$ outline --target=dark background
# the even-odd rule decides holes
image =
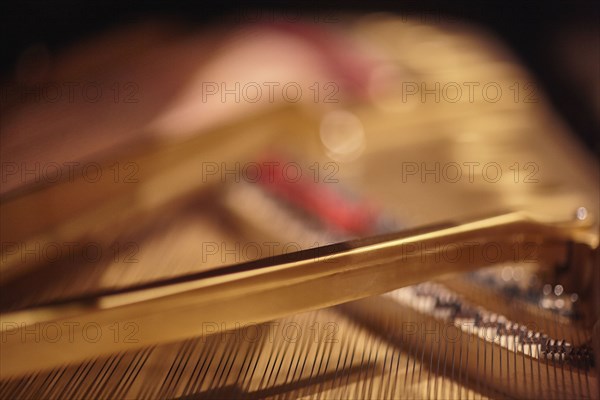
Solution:
[[[289,10],[295,12],[356,12],[391,11],[406,15],[445,15],[474,22],[487,28],[498,35],[536,76],[555,107],[559,110],[583,143],[596,155],[600,154],[598,104],[594,105],[600,98],[597,86],[590,90],[590,79],[567,65],[595,65],[594,70],[599,74],[599,49],[600,1],[567,1],[553,0],[536,2],[518,1],[396,1],[392,2],[372,1],[335,1],[331,2],[305,1],[287,1],[284,6],[280,1],[244,3],[222,0],[173,2],[152,0],[116,1],[80,0],[30,1],[3,1],[1,8],[2,56],[0,75],[2,81],[10,80],[18,57],[22,50],[33,44],[44,43],[52,52],[88,36],[125,23],[153,17],[177,18],[194,25],[203,26],[223,20],[224,16],[233,14],[241,9]],[[570,45],[575,56],[565,57],[557,43],[562,38],[569,39],[574,28],[584,33],[584,40],[576,40]]]

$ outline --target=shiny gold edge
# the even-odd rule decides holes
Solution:
[[[511,213],[458,224],[449,224],[327,246],[260,260],[114,292],[107,292],[32,309],[1,314],[0,379],[21,374],[33,369],[42,369],[82,360],[103,354],[198,336],[206,323],[219,326],[220,330],[226,330],[242,324],[263,322],[298,312],[330,306],[378,294],[450,273],[464,272],[491,265],[519,262],[521,257],[533,257],[539,264],[549,267],[563,265],[571,259],[574,241],[585,249],[597,248],[597,238],[586,234],[588,225],[576,220],[570,223],[551,223],[536,219],[524,213]],[[110,333],[120,324],[134,324],[139,334],[134,341],[117,340]],[[59,331],[51,340],[41,340],[34,332]],[[448,245],[457,250],[454,258],[434,256],[440,252],[447,251]],[[494,256],[481,250],[491,245],[495,248]],[[87,331],[90,326],[94,327],[92,339]]]

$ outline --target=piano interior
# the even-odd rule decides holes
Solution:
[[[334,24],[310,17],[290,22],[233,24],[199,32],[153,22],[105,35],[59,55],[38,81],[9,83],[2,117],[2,218],[0,397],[8,399],[303,398],[346,399],[600,398],[597,370],[599,301],[598,225],[600,197],[598,163],[574,137],[532,75],[504,45],[482,27],[464,23],[384,14],[337,16]],[[537,247],[545,238],[525,243],[521,231],[510,232],[511,244],[488,240],[420,245],[405,250],[418,255],[422,268],[434,262],[450,266],[433,276],[377,293],[377,269],[349,289],[344,278],[301,294],[308,305],[319,291],[369,293],[320,305],[293,308],[287,296],[275,296],[253,308],[244,319],[204,317],[190,300],[184,315],[195,331],[183,330],[167,313],[144,309],[168,341],[139,321],[146,315],[126,314],[127,304],[105,307],[114,314],[94,320],[106,304],[95,293],[124,293],[131,288],[190,276],[323,246],[508,212],[537,214],[557,225],[569,222],[584,224],[581,235],[593,250],[580,258],[572,246],[562,262],[546,262],[547,254]],[[265,321],[261,310],[291,310],[296,311]],[[478,256],[463,266],[467,249],[481,255],[489,265],[478,265]],[[60,101],[47,101],[53,87],[46,82],[60,83]],[[102,99],[89,102],[92,89],[78,90],[93,81]],[[514,249],[514,262],[498,256]],[[74,101],[69,101],[66,87],[74,87]],[[244,295],[234,303],[246,311]],[[156,301],[170,302],[167,291]]]

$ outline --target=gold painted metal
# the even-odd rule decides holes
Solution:
[[[590,235],[586,222],[553,223],[534,218],[524,213],[511,213],[458,224],[449,224],[321,247],[222,268],[112,292],[99,293],[23,311],[16,311],[2,315],[1,378],[25,373],[33,367],[43,369],[109,353],[197,336],[205,324],[218,325],[221,330],[231,329],[242,324],[263,322],[295,313],[340,304],[453,273],[464,272],[491,265],[532,261],[547,267],[566,265],[573,259],[582,260],[582,256],[574,257],[573,251],[591,259],[592,252],[598,245],[594,235]],[[139,327],[139,339],[134,343],[116,341],[109,335],[94,336],[90,341],[88,329],[92,325],[102,332],[109,332],[111,325],[132,323]],[[579,262],[570,269],[584,284],[593,264]],[[42,340],[26,332],[44,332],[51,329],[61,329],[56,341]],[[583,267],[590,270],[572,270]]]
[[[111,180],[90,186],[80,182],[32,188],[0,199],[0,231],[3,242],[21,243],[29,249],[38,244],[93,240],[107,245],[122,238],[131,227],[152,233],[140,241],[139,264],[112,262],[108,265],[36,263],[34,259],[4,253],[0,265],[0,290],[4,290],[0,350],[0,398],[172,398],[192,396],[230,398],[260,398],[270,396],[340,398],[482,398],[503,396],[465,382],[467,346],[457,345],[451,376],[435,370],[447,353],[436,346],[425,359],[411,345],[391,341],[384,327],[374,331],[342,313],[339,307],[292,315],[260,326],[297,321],[305,333],[297,343],[285,342],[280,334],[271,342],[249,342],[238,330],[198,337],[245,321],[258,322],[291,312],[334,304],[459,271],[466,271],[504,261],[494,254],[498,244],[510,268],[515,260],[542,262],[545,273],[560,274],[542,282],[561,285],[596,306],[591,323],[600,317],[598,221],[560,223],[579,205],[599,216],[598,164],[581,149],[539,91],[535,102],[515,101],[509,88],[535,81],[503,48],[482,32],[377,15],[358,23],[351,29],[389,52],[385,63],[399,70],[402,79],[434,86],[436,82],[495,82],[505,90],[501,102],[469,101],[467,94],[457,103],[422,101],[418,94],[404,102],[399,86],[373,92],[370,101],[341,105],[359,118],[366,132],[364,153],[356,161],[338,164],[340,182],[377,201],[405,226],[414,227],[450,219],[460,222],[289,255],[203,272],[225,264],[220,255],[200,264],[200,241],[211,240],[229,245],[264,239],[262,225],[279,228],[269,240],[301,242],[296,234],[269,215],[243,235],[220,221],[229,220],[236,229],[240,220],[215,212],[224,182],[203,182],[202,162],[252,162],[264,147],[279,144],[309,162],[328,162],[319,139],[318,121],[325,109],[299,107],[250,117],[181,143],[152,143],[147,153],[137,144],[134,154],[108,154],[98,160],[107,169],[112,163],[133,161],[140,166],[139,183],[115,186]],[[453,183],[413,176],[404,181],[400,161],[424,163],[426,167],[452,162],[500,163],[504,173],[498,182],[488,183],[479,175]],[[577,345],[598,341],[599,324],[592,335],[576,321],[555,324],[546,333]],[[567,382],[573,376],[568,366],[557,375],[542,367],[541,376],[527,382],[527,397],[534,398],[537,390]],[[512,315],[515,321],[526,324],[530,319],[506,296],[490,295],[490,311]],[[464,224],[472,215],[487,215],[496,210],[529,210],[553,216],[555,221],[543,221],[518,212]],[[177,200],[185,196],[202,199],[191,216],[167,218]],[[339,328],[333,344],[310,340],[314,321]],[[575,382],[581,389],[562,397],[600,398],[592,369],[588,381]],[[520,370],[484,353],[479,358],[471,351],[468,360],[484,360],[507,378]],[[531,170],[512,170],[514,163],[536,165],[535,184],[526,180]],[[397,321],[417,324],[424,319],[404,314]],[[145,220],[160,215],[159,229]],[[257,217],[256,204],[249,204],[247,212]],[[158,279],[159,286],[135,286]],[[518,397],[505,384],[505,396]],[[295,374],[298,363],[306,363],[306,369]],[[523,377],[513,379],[520,386]]]

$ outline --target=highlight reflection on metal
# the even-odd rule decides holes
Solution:
[[[522,213],[513,213],[460,224],[435,227],[332,245],[274,257],[126,289],[43,305],[30,310],[16,311],[2,315],[3,337],[2,377],[27,372],[30,357],[38,357],[37,367],[43,368],[82,360],[102,354],[192,337],[198,334],[198,327],[207,322],[218,321],[220,330],[234,328],[234,323],[264,322],[294,313],[340,304],[456,272],[464,272],[486,266],[507,263],[522,263],[524,253],[546,266],[568,265],[580,279],[580,288],[584,287],[591,274],[593,252],[597,247],[594,236],[586,233],[588,226],[575,222],[554,224],[536,220]],[[85,340],[81,330],[89,321],[104,327],[133,320],[139,328],[140,337],[135,346],[106,337],[94,343]],[[31,325],[38,324],[36,329],[45,330],[44,326],[66,318],[76,325],[73,332],[59,336],[60,340],[51,343],[22,335]],[[452,258],[432,254],[446,251],[449,245],[458,251]],[[492,244],[496,251],[494,255],[486,254],[485,249]]]
[[[92,150],[113,149],[96,156],[104,174],[92,186],[76,173],[73,181],[19,183],[18,170],[0,190],[2,256],[0,261],[1,363],[0,398],[328,398],[599,398],[597,375],[600,341],[600,253],[596,252],[600,210],[599,165],[582,150],[515,59],[484,32],[457,22],[425,21],[380,14],[348,19],[348,24],[308,24],[244,27],[219,51],[199,52],[207,40],[203,34],[150,41],[144,32],[139,46],[154,48],[138,62],[158,68],[147,72],[140,100],[161,99],[166,90],[150,91],[152,83],[166,84],[171,74],[181,76],[186,94],[165,115],[141,100],[134,108],[154,121],[139,131],[117,129],[117,119],[136,120],[131,106],[88,113],[71,103],[47,105],[32,101],[2,120],[2,160],[34,168],[29,161],[86,161]],[[202,87],[205,82],[235,82],[294,81],[337,81],[340,103],[319,102],[305,89],[304,101],[242,104],[214,95],[204,104]],[[244,181],[235,171],[264,161],[297,162],[307,179],[265,182]],[[56,260],[28,255],[27,250],[93,241],[108,256],[93,262],[79,253]],[[135,182],[115,184],[115,165],[136,166]],[[135,264],[113,257],[113,245],[135,244]],[[289,252],[285,245],[305,249],[338,242],[343,244],[249,263],[251,259]],[[314,75],[303,61],[321,59],[332,76]],[[89,73],[108,84],[109,61]],[[503,97],[491,100],[482,90],[490,85],[503,88]],[[368,50],[367,65],[353,62],[357,46]],[[501,168],[497,181],[483,171],[485,165]],[[378,296],[362,297],[424,280],[431,280]],[[460,165],[458,181],[443,171]],[[244,245],[260,249],[257,257],[245,255]],[[528,218],[526,212],[553,217],[548,221]],[[458,99],[445,89],[459,86],[463,95]],[[337,40],[342,35],[357,45],[354,49]],[[428,228],[375,237],[423,225]],[[340,302],[337,306],[287,315]],[[91,43],[92,58],[108,51],[98,51]],[[500,216],[496,210],[524,211]],[[463,337],[449,336],[460,326]],[[331,95],[324,85],[319,95]],[[472,216],[491,216],[476,222]]]

